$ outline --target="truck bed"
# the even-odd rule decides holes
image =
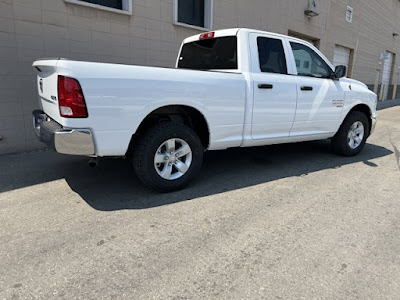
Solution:
[[[200,111],[210,122],[209,127],[213,133],[211,149],[239,146],[241,142],[245,108],[246,94],[246,88],[244,76],[236,72],[198,71],[192,70],[87,62],[63,59],[38,60],[33,64],[38,70],[38,86],[41,109],[50,117],[65,128],[91,128],[95,137],[95,143],[103,143],[97,148],[102,150],[95,155],[119,156],[125,154],[130,138],[145,117],[154,110],[162,106],[175,105],[189,105]],[[69,76],[78,80],[82,88],[88,111],[88,118],[82,119],[64,118],[60,116],[57,98],[57,75]],[[233,131],[237,135],[232,138]]]

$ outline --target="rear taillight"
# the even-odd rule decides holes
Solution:
[[[81,87],[79,83],[76,79],[68,77],[62,76],[58,76],[58,99],[60,114],[62,117],[71,118],[84,118],[88,117],[88,114],[84,97]]]

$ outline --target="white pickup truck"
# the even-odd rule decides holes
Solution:
[[[144,184],[158,191],[171,191],[181,188],[187,184],[200,172],[204,150],[219,150],[235,147],[246,147],[324,139],[330,138],[334,152],[347,156],[358,155],[375,126],[377,97],[361,82],[345,78],[346,66],[334,67],[316,47],[302,40],[283,35],[247,29],[227,29],[195,35],[184,40],[174,69],[76,61],[64,59],[46,59],[35,61],[32,65],[37,69],[40,110],[33,112],[34,128],[39,138],[60,153],[94,157],[126,157],[131,159],[137,175]]]

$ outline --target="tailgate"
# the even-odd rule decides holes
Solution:
[[[47,60],[39,60],[34,62],[33,65],[37,71],[37,84],[39,99],[40,106],[43,111],[49,116],[56,121],[60,119],[60,116],[58,103],[57,78],[58,80],[57,67],[58,59],[51,59]]]

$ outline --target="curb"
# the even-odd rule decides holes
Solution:
[[[400,99],[394,99],[396,100],[392,100],[378,101],[377,108],[377,110],[380,110],[396,106],[400,105]]]

